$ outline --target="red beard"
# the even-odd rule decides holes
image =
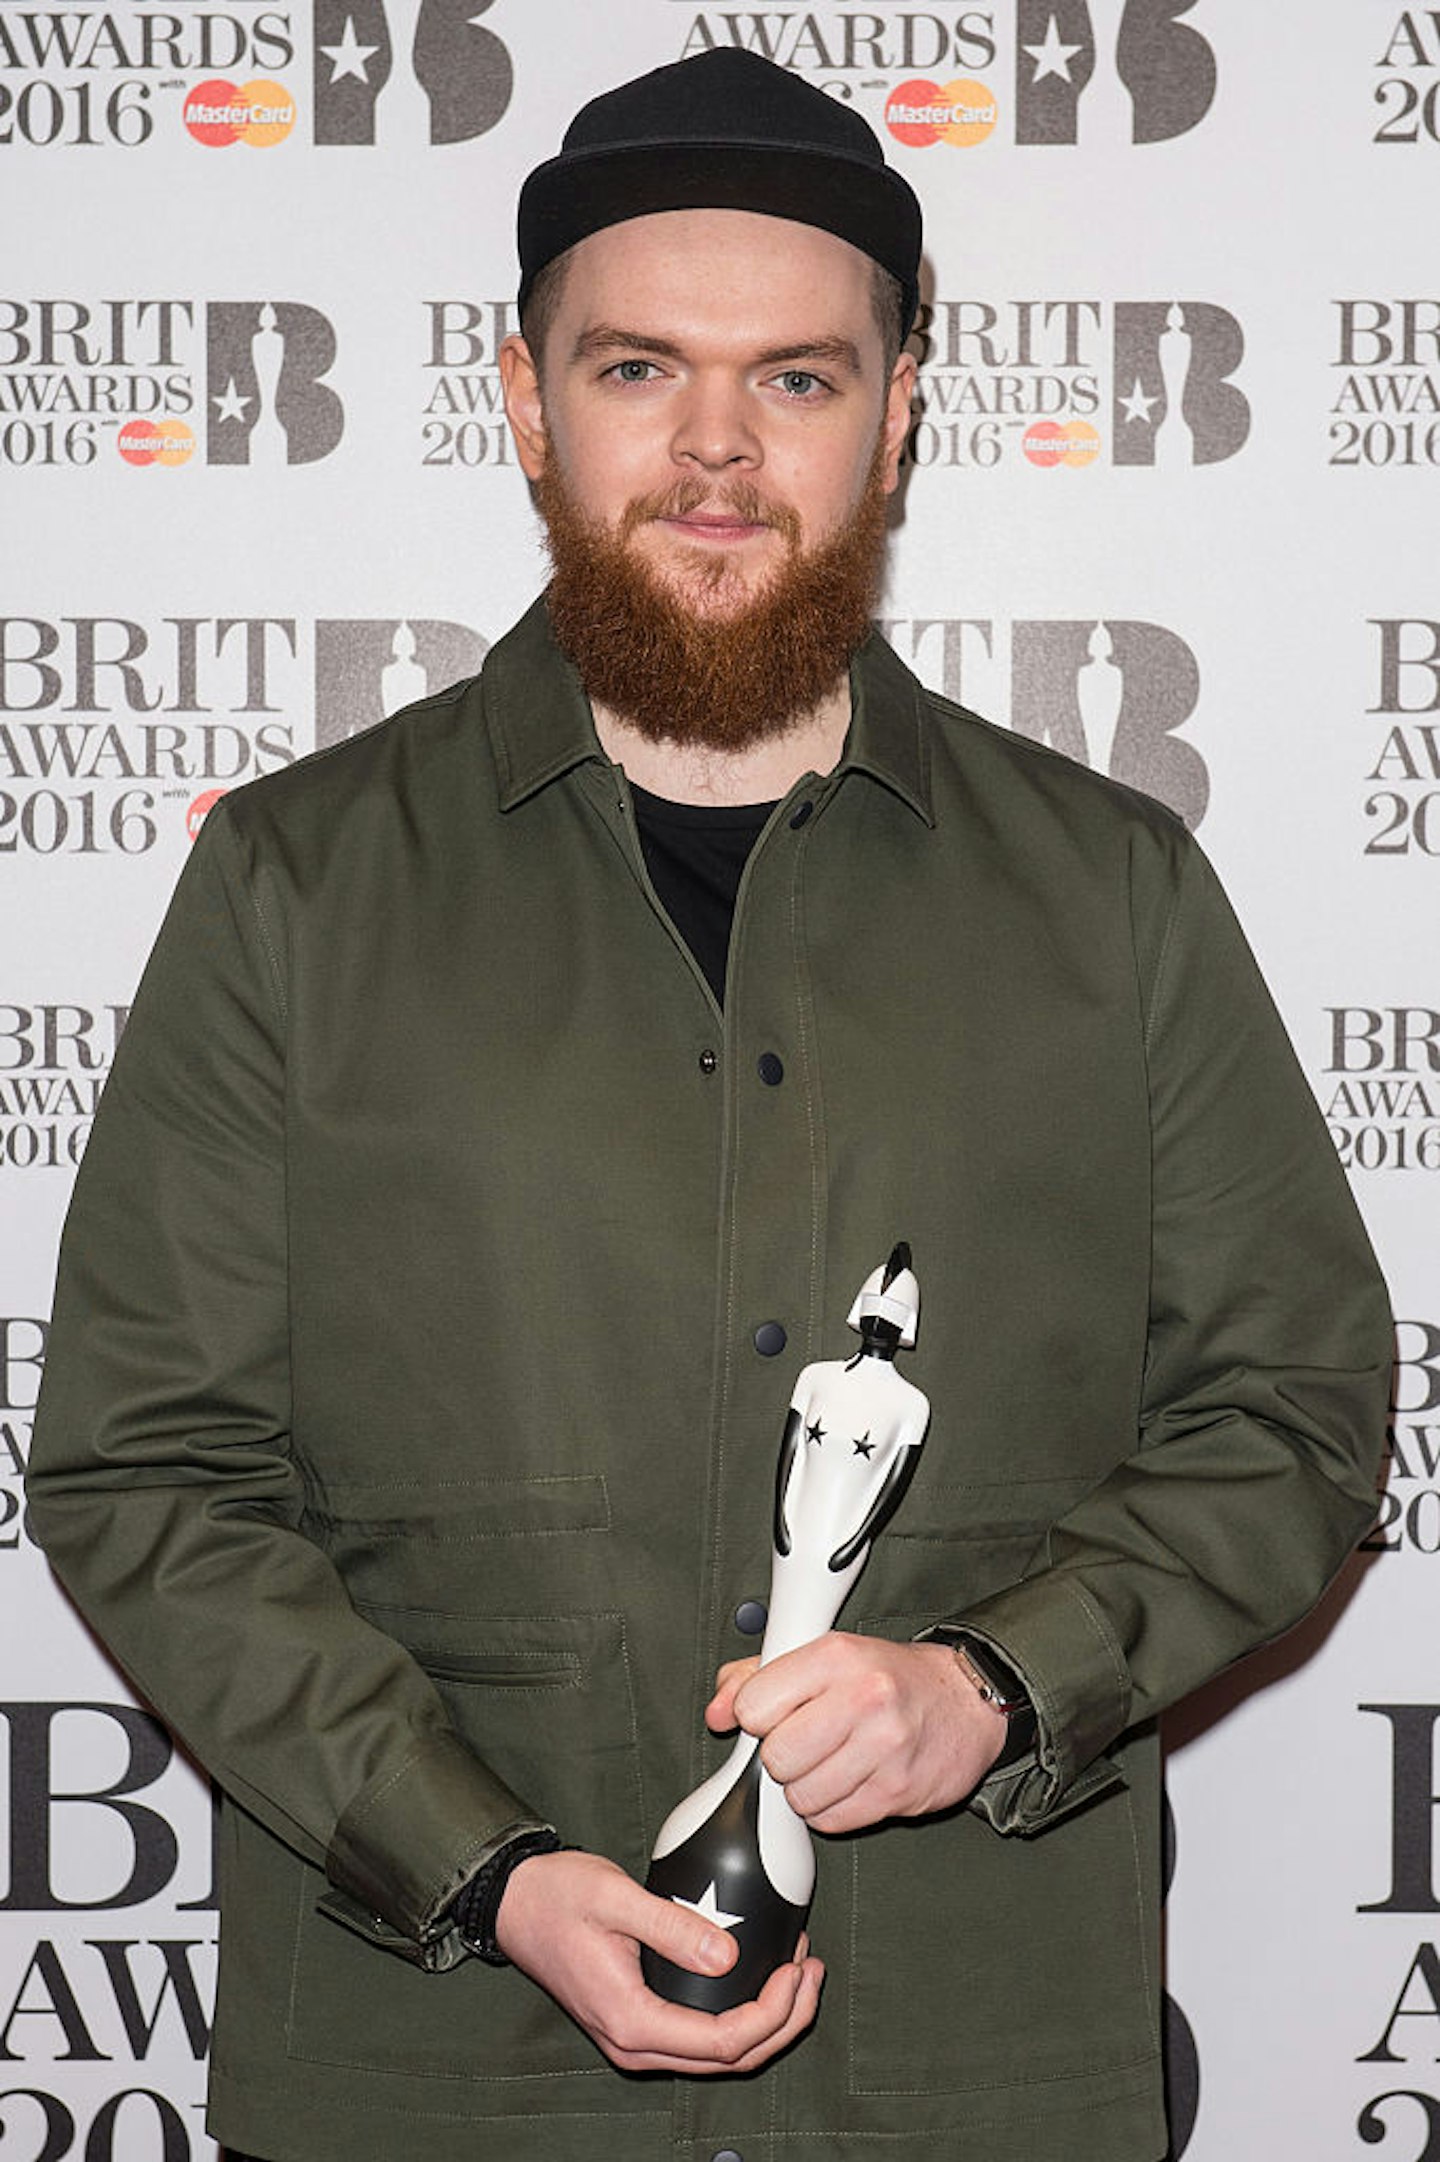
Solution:
[[[847,525],[812,551],[801,551],[799,518],[791,508],[768,503],[750,482],[715,485],[694,476],[629,505],[614,530],[590,518],[578,508],[551,458],[535,487],[554,573],[546,597],[557,641],[577,668],[588,695],[651,741],[737,752],[785,732],[834,690],[870,629],[881,581],[887,522],[882,455],[879,448],[864,490]],[[774,527],[788,545],[789,555],[762,589],[730,611],[699,612],[628,545],[633,532],[653,518],[683,516],[703,505]],[[685,572],[703,592],[718,594],[731,573],[723,555],[698,549]]]

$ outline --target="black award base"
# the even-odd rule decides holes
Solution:
[[[642,1974],[648,1987],[668,2001],[716,2014],[756,1998],[774,1970],[793,1958],[809,1912],[809,1902],[798,1906],[782,1898],[765,1875],[759,1851],[758,1818],[761,1766],[758,1752],[706,1821],[676,1848],[651,1863],[645,1887],[658,1897],[675,1900],[732,1932],[740,1948],[736,1964],[723,1976],[701,1975],[677,1966],[642,1946]]]

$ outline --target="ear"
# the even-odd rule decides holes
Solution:
[[[883,431],[885,454],[884,484],[887,494],[897,487],[900,457],[912,423],[912,410],[918,374],[917,364],[910,352],[901,352],[894,365],[886,394]]]
[[[538,367],[525,339],[516,333],[503,340],[498,356],[504,403],[521,467],[529,481],[536,481],[544,468],[548,447]]]

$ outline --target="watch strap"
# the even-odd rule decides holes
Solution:
[[[1038,1737],[1038,1718],[1024,1682],[1012,1666],[992,1646],[953,1624],[936,1624],[916,1640],[943,1643],[952,1650],[965,1675],[982,1699],[1006,1718],[1008,1735],[991,1767],[992,1771],[1009,1768],[1033,1753]]]

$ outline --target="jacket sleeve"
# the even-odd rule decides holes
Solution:
[[[1151,984],[1142,984],[1151,1119],[1152,1249],[1147,1348],[1136,1450],[1049,1530],[1024,1579],[951,1619],[993,1644],[1024,1676],[1041,1721],[1038,1759],[991,1777],[973,1803],[999,1830],[1033,1831],[1115,1778],[1106,1746],[1308,1612],[1373,1516],[1392,1360],[1392,1330],[1384,1286],[1328,1134],[1241,932],[1204,854],[1186,842]]]
[[[338,1916],[428,1966],[449,1966],[461,1951],[444,1913],[457,1890],[503,1842],[542,1823],[458,1739],[430,1682],[404,1648],[357,1616],[329,1559],[303,1532],[304,1476],[291,1446],[287,1314],[285,1116],[285,988],[280,957],[255,904],[227,804],[212,811],[178,887],[134,1004],[78,1178],[62,1247],[47,1365],[29,1467],[30,1521],[62,1581],[136,1683],[232,1797],[331,1879]]]

